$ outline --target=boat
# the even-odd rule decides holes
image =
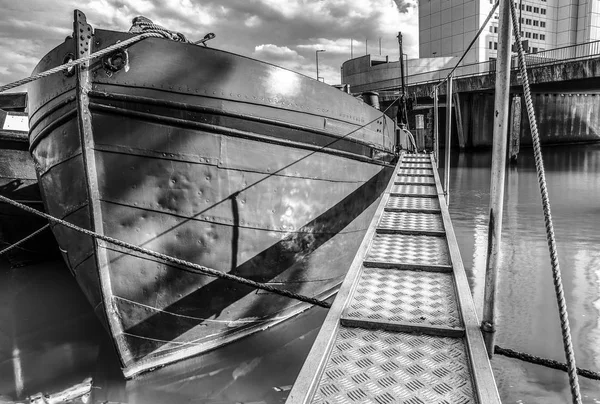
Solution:
[[[327,299],[336,292],[361,241],[391,175],[399,147],[409,148],[408,141],[386,114],[333,87],[284,68],[207,46],[204,39],[197,45],[169,32],[166,38],[147,38],[74,68],[37,80],[29,85],[30,150],[38,168],[38,178],[46,210],[51,215],[97,233],[196,264],[317,299]],[[111,336],[126,378],[221,346],[286,320],[309,308],[310,304],[226,280],[192,272],[183,267],[93,238],[58,224],[51,227],[67,265]],[[166,32],[143,19],[129,33],[91,28],[81,10],[74,13],[74,34],[44,56],[34,70],[35,74],[124,41],[143,32]]]
[[[38,209],[43,207],[37,181],[36,172],[33,160],[28,150],[28,119],[25,111],[26,97],[25,93],[0,94],[0,195]],[[4,203],[0,202],[0,250],[6,248],[43,227],[47,224],[46,220]],[[50,258],[54,255],[56,245],[49,231],[45,230],[40,234],[16,248],[9,251],[6,255],[12,267],[19,267]]]

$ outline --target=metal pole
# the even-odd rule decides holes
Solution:
[[[446,200],[446,204],[449,205],[449,182],[450,160],[451,139],[452,105],[452,91],[453,77],[451,76],[447,79],[446,102],[446,126],[445,149],[444,183],[444,191]]]
[[[439,166],[439,128],[438,93],[438,88],[436,85],[434,88],[433,103],[434,101],[434,118],[433,133],[434,141],[433,141],[435,164],[436,162],[436,168],[440,167]]]
[[[316,50],[316,69],[317,81],[319,81],[319,64],[318,53],[321,52],[325,52],[325,50],[321,50],[323,49],[319,50]]]
[[[489,358],[493,357],[495,334],[495,302],[500,253],[505,173],[506,164],[510,82],[511,42],[512,28],[510,18],[510,5],[507,0],[500,0],[499,25],[499,39],[495,91],[495,103],[491,176],[487,258],[486,263],[486,272],[482,326],[483,335]]]
[[[402,124],[408,125],[407,113],[406,106],[406,94],[405,79],[404,68],[403,47],[402,36],[401,32],[398,32],[397,39],[398,39],[399,51],[400,74],[401,78],[401,104],[400,102]]]
[[[381,37],[379,37],[379,55],[381,55]]]
[[[353,59],[353,39],[351,39],[351,59]]]
[[[365,43],[365,55],[369,54],[368,53],[368,38],[366,38]]]
[[[406,93],[405,88],[404,66],[403,52],[403,48],[402,33],[398,31],[398,36],[397,36],[399,47],[400,64],[401,74],[401,78],[402,94],[404,97]]]

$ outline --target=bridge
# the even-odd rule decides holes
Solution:
[[[526,62],[542,144],[552,144],[600,141],[600,79],[600,40],[526,55]],[[491,140],[494,104],[495,64],[493,60],[484,62],[459,66],[453,74],[454,102],[455,107],[453,123],[454,144],[461,148],[491,148]],[[434,86],[447,77],[452,68],[445,68],[407,76],[407,93],[414,101],[414,110],[409,113],[409,127],[429,138],[431,134],[433,121],[432,116],[433,101],[431,97]],[[352,92],[379,91],[382,109],[387,108],[398,96],[401,85],[400,76],[390,77],[396,70],[391,65],[389,78],[369,73],[375,70],[384,71],[378,64],[371,71],[355,72]],[[529,126],[519,118],[526,115],[522,98],[521,78],[517,70],[516,57],[513,57],[511,79],[511,123],[522,145],[530,145]],[[439,90],[441,106],[446,101],[445,86],[441,86]],[[445,125],[445,113],[440,111],[440,125]],[[363,84],[356,84],[356,79],[363,80]],[[418,128],[422,121],[424,128]],[[440,126],[441,134],[445,126]],[[391,108],[392,114],[396,108]]]

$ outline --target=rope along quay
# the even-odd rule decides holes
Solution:
[[[559,370],[567,372],[567,365],[550,359],[543,358],[501,347],[497,345],[495,347],[495,353],[500,355]],[[331,304],[327,302],[314,299],[282,290],[234,276],[222,273],[217,271],[219,275],[235,281],[243,280],[245,284],[302,301],[315,304],[321,307],[330,308]],[[27,207],[29,212],[66,226],[75,230],[108,241],[113,240],[124,246],[129,244],[118,240],[103,236],[61,220],[55,218],[31,208]],[[0,256],[5,253],[37,235],[49,227],[49,224],[46,225],[19,241],[1,251]],[[600,372],[597,372],[581,368],[577,368],[577,373],[583,377],[595,380],[600,380]],[[26,206],[0,195],[0,200],[20,208],[26,207]],[[192,265],[194,270],[197,267],[204,268],[192,263],[186,263]],[[162,256],[161,254],[146,250],[151,253]],[[146,249],[137,247],[141,252]],[[175,258],[172,259],[182,261]]]
[[[84,234],[110,243],[120,247],[151,256],[182,267],[180,269],[195,273],[216,277],[233,281],[252,287],[277,294],[322,307],[328,308],[332,305],[327,302],[285,290],[272,287],[266,284],[229,274],[210,268],[160,253],[141,247],[110,237],[102,235],[80,227],[61,219],[52,216],[12,200],[4,196],[0,195],[0,201],[4,202],[19,208],[37,216],[42,217],[53,223],[59,224]]]

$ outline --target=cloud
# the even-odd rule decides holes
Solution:
[[[245,20],[244,23],[245,26],[252,28],[252,27],[256,27],[262,23],[261,19],[258,17],[254,15]]]
[[[253,55],[258,58],[266,58],[270,60],[281,61],[289,60],[293,60],[298,58],[302,58],[296,51],[292,50],[286,46],[279,46],[271,44],[263,44],[256,46]]]
[[[0,66],[0,83],[4,84],[26,75],[48,51],[63,41],[72,29],[73,9],[80,8],[87,16],[88,22],[95,28],[126,31],[130,27],[132,18],[142,15],[167,28],[181,32],[193,41],[199,39],[209,32],[215,32],[216,38],[209,42],[209,46],[270,62],[315,77],[315,49],[326,49],[319,57],[319,68],[328,83],[335,84],[340,82],[340,65],[352,55],[356,56],[366,53],[379,54],[379,38],[381,38],[381,53],[393,60],[398,58],[397,31],[403,31],[404,51],[411,57],[417,57],[418,51],[416,0],[229,0],[225,2],[218,0],[93,0],[83,3],[77,0],[55,0],[51,2],[36,0],[0,1],[3,12],[0,16],[0,50],[3,56]],[[354,46],[350,47],[351,38]]]

